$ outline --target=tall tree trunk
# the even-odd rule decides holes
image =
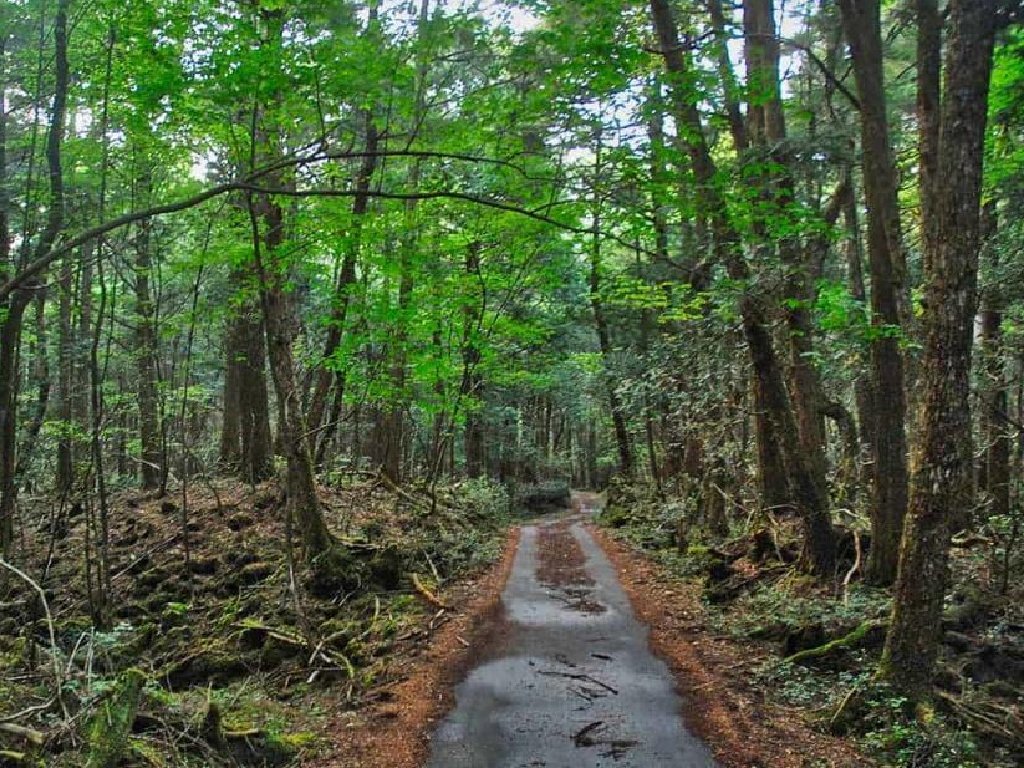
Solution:
[[[5,307],[1,305],[0,336],[0,554],[8,555],[14,540],[14,518],[17,490],[17,410],[19,351],[24,313],[35,293],[45,281],[41,280],[14,292]],[[60,0],[54,18],[53,30],[54,48],[54,90],[46,146],[49,180],[49,197],[46,223],[34,250],[34,258],[47,254],[56,240],[64,222],[64,190],[61,153],[70,74],[67,56],[67,15],[69,0]],[[0,123],[3,127],[0,136],[0,212],[0,278],[9,278],[16,268],[11,261],[11,240],[6,172],[6,114],[0,105]],[[0,85],[6,86],[6,71],[0,68]]]
[[[789,362],[789,384],[802,453],[821,497],[827,500],[825,437],[822,409],[823,399],[820,375],[814,361],[814,327],[811,309],[815,301],[820,253],[827,245],[814,239],[804,248],[796,237],[785,237],[778,242],[779,253],[786,268],[786,308],[784,314],[788,332]],[[776,171],[764,174],[762,197],[768,204],[767,215],[784,219],[796,198],[791,160],[786,149],[786,128],[782,105],[780,79],[780,51],[775,22],[774,0],[747,0],[744,4],[744,29],[751,105],[748,110],[747,134],[755,144],[760,160],[768,160]],[[843,191],[842,184],[824,214],[825,223],[831,226],[838,217],[838,201]],[[768,239],[768,220],[755,223],[760,237]]]
[[[152,266],[151,244],[152,224],[148,218],[139,222],[136,234],[135,288],[136,362],[138,381],[139,432],[141,445],[141,487],[149,492],[161,487],[163,457],[159,411],[157,380],[157,350],[158,340],[155,322],[155,311],[150,282]],[[143,170],[139,180],[140,192],[145,200],[150,200],[152,188],[152,172],[148,167]]]
[[[61,423],[57,451],[56,487],[59,494],[63,497],[70,493],[73,483],[73,444],[70,434],[73,422],[73,392],[75,349],[75,337],[72,319],[73,283],[72,279],[73,257],[68,253],[61,262],[59,284],[58,375],[58,393],[57,416]]]
[[[863,253],[856,192],[853,186],[854,181],[851,175],[851,192],[845,203],[843,212],[844,224],[847,230],[846,253],[850,292],[858,307],[865,307],[868,303],[863,271]],[[873,430],[875,423],[872,413],[873,399],[871,392],[872,383],[870,376],[860,375],[854,383],[854,397],[856,408],[858,429],[857,436],[859,453],[873,444],[875,439]],[[855,491],[859,492],[863,490],[864,476],[858,476]],[[858,319],[866,322],[866,317],[862,310],[858,310]],[[851,504],[857,497],[852,492],[849,497]]]
[[[309,434],[305,423],[292,346],[297,322],[288,288],[288,264],[281,257],[281,247],[284,242],[284,219],[282,207],[267,193],[249,194],[248,202],[253,238],[253,259],[263,313],[268,356],[278,404],[280,442],[286,465],[285,487],[290,511],[298,525],[307,561],[314,563],[332,548],[333,541],[321,511],[316,490]],[[279,160],[281,153],[280,140],[271,117],[257,104],[253,108],[252,124],[253,160],[269,163]],[[285,21],[282,10],[260,10],[261,22],[267,31],[264,45],[279,46]],[[293,183],[279,172],[267,176],[270,187],[281,188]]]
[[[361,247],[363,220],[368,210],[370,186],[377,165],[378,135],[372,112],[368,110],[364,111],[365,155],[355,181],[355,194],[352,206],[352,222],[346,237],[346,249],[334,294],[327,337],[325,341],[323,359],[328,362],[335,353],[342,339],[357,275],[357,263]],[[346,371],[335,363],[331,367],[323,366],[316,373],[308,420],[310,429],[322,431],[317,442],[316,461],[318,465],[322,462],[327,448],[337,428],[338,414],[332,412],[326,426],[323,422],[332,383],[335,388],[335,402],[342,403],[346,380]],[[371,25],[375,18],[376,6],[371,5]]]
[[[984,292],[981,314],[981,434],[983,442],[979,472],[978,486],[988,497],[988,514],[992,516],[1007,516],[1010,512],[1010,461],[1011,441],[1007,427],[1009,405],[1002,345],[1002,325],[1004,301],[999,280],[994,276]],[[982,238],[989,243],[990,263],[994,272],[998,266],[998,249],[992,241],[997,231],[997,215],[995,202],[986,204],[983,212]]]
[[[926,266],[920,387],[922,395],[919,441],[916,450],[909,506],[894,596],[894,606],[881,666],[883,676],[913,701],[929,697],[941,630],[941,614],[948,577],[948,558],[953,519],[973,502],[972,426],[970,412],[970,375],[973,327],[976,308],[981,190],[989,82],[991,73],[998,4],[997,0],[951,0],[943,102],[937,175],[948,183],[932,187],[934,197],[928,208],[936,218]]]
[[[601,296],[601,237],[599,232],[601,223],[601,192],[598,187],[602,173],[602,141],[598,136],[596,152],[594,189],[595,205],[593,214],[595,233],[593,239],[590,268],[589,295],[604,368],[604,377],[608,394],[613,425],[619,457],[619,471],[626,477],[632,477],[634,470],[632,448],[623,405],[615,385],[611,369],[612,359],[612,347],[608,325]]]
[[[897,174],[890,143],[883,70],[880,0],[840,0],[840,7],[853,58],[853,66],[860,99],[861,133],[865,195],[868,213],[868,248],[871,282],[872,339],[870,344],[871,404],[868,415],[870,423],[863,434],[871,439],[869,446],[872,496],[870,510],[872,541],[866,572],[869,581],[883,586],[892,582],[896,575],[900,537],[907,503],[907,479],[903,361],[898,339],[901,326],[900,297],[904,287],[902,281],[905,272],[900,231]]]
[[[15,473],[17,482],[21,482],[27,472],[46,418],[51,388],[46,313],[48,288],[43,285],[34,295],[35,313],[34,339],[30,349],[33,362],[33,375],[36,392],[36,400],[34,412],[31,421],[22,438],[22,444],[19,450]]]
[[[461,396],[472,401],[468,404],[464,434],[464,446],[467,475],[471,478],[481,477],[484,470],[484,428],[482,412],[483,379],[478,370],[482,358],[477,339],[484,311],[483,298],[474,292],[472,300],[467,300],[463,309],[464,330],[462,347],[463,371]],[[480,242],[474,242],[467,248],[465,265],[467,279],[482,282],[480,270]]]
[[[221,443],[221,463],[242,475],[246,481],[254,484],[273,477],[273,450],[269,411],[269,397],[266,379],[266,339],[264,333],[264,320],[260,315],[259,301],[247,296],[243,299],[230,322],[227,345],[227,357],[224,398],[225,412]],[[234,270],[231,281],[247,293],[251,290],[248,270]]]
[[[739,298],[739,308],[761,406],[772,430],[782,444],[790,493],[804,526],[805,538],[805,562],[808,569],[823,575],[831,575],[835,561],[835,537],[829,514],[828,503],[801,446],[796,421],[786,388],[782,370],[771,339],[767,298],[748,290]],[[684,137],[697,188],[698,217],[710,221],[716,254],[732,280],[745,285],[750,281],[749,267],[744,259],[739,235],[729,218],[729,213],[718,185],[717,170],[705,138],[701,118],[692,87],[693,72],[680,41],[669,0],[651,0],[652,17],[667,71],[672,80],[673,104],[679,131]]]

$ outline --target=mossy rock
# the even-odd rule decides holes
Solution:
[[[138,575],[134,582],[140,587],[148,589],[153,589],[159,587],[170,579],[170,575],[165,568],[157,566],[150,569]]]
[[[326,599],[358,589],[364,582],[362,565],[352,551],[340,545],[334,545],[315,559],[307,575],[307,587],[313,596]]]
[[[368,579],[372,587],[390,591],[398,588],[400,584],[404,565],[402,553],[396,546],[390,545],[374,553],[368,564]]]
[[[272,576],[276,570],[276,566],[271,563],[257,561],[249,563],[237,571],[237,582],[246,586],[251,586],[263,582]]]
[[[332,638],[332,643],[340,647],[344,646],[348,641],[362,633],[364,628],[361,622],[348,619],[336,619],[330,619],[320,625],[320,632],[324,638]]]
[[[272,635],[268,635],[265,639],[259,657],[259,665],[261,670],[266,671],[276,668],[288,661],[300,656],[308,656],[308,648],[282,640]]]
[[[610,505],[603,510],[600,514],[599,519],[600,524],[606,527],[617,529],[626,527],[632,523],[634,519],[627,507],[615,505]]]
[[[232,549],[225,553],[224,558],[225,563],[230,567],[236,569],[241,568],[249,564],[257,562],[259,558],[255,552],[245,549],[236,550]]]
[[[182,689],[200,685],[212,684],[219,687],[248,674],[250,670],[241,652],[222,648],[201,651],[173,664],[163,677],[173,689]]]
[[[229,757],[235,764],[244,768],[277,768],[290,764],[296,756],[298,750],[279,736],[261,732],[242,731],[238,732],[224,731],[219,751]]]
[[[189,563],[189,569],[193,575],[213,575],[217,572],[220,563],[217,557],[200,557],[191,559]]]
[[[132,621],[148,616],[150,612],[143,602],[137,601],[128,601],[118,606],[115,611],[116,618]]]
[[[226,521],[227,527],[233,531],[238,532],[250,527],[255,524],[255,519],[253,515],[245,512],[237,512],[229,517]]]
[[[0,748],[0,768],[25,768],[32,764],[30,755],[24,752]]]

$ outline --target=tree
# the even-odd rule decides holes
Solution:
[[[896,576],[899,544],[907,502],[905,408],[903,360],[899,347],[902,324],[900,297],[906,290],[896,167],[891,146],[883,70],[880,0],[840,0],[845,33],[850,45],[860,107],[862,161],[868,230],[867,245],[871,287],[870,383],[865,387],[867,408],[863,412],[862,434],[868,443],[871,498],[870,512],[872,540],[867,571],[870,580],[880,585],[890,584]]]
[[[970,402],[970,380],[973,329],[976,310],[982,179],[988,91],[998,17],[996,0],[953,0],[950,4],[944,94],[940,109],[937,178],[958,180],[955,184],[933,184],[923,192],[932,198],[923,210],[935,219],[924,221],[924,229],[933,231],[925,241],[925,291],[922,329],[924,344],[919,382],[923,393],[907,521],[902,542],[892,617],[882,660],[882,674],[898,688],[917,700],[928,696],[938,650],[942,608],[948,576],[948,554],[953,525],[960,512],[973,504],[973,442]]]
[[[769,329],[767,298],[748,289],[738,298],[743,330],[754,372],[755,401],[762,409],[772,433],[782,445],[792,501],[805,525],[805,549],[809,568],[822,575],[831,574],[835,558],[835,540],[823,487],[814,479],[814,470],[800,444],[797,424]],[[732,223],[716,177],[718,172],[706,142],[692,82],[692,73],[681,43],[671,7],[665,0],[651,0],[651,12],[661,51],[670,80],[674,110],[689,157],[699,203],[699,214],[710,221],[714,248],[730,279],[741,285],[749,283],[751,274],[742,252],[742,235]]]

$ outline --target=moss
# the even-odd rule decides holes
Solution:
[[[876,621],[865,621],[860,624],[852,631],[840,637],[817,646],[800,651],[789,656],[786,660],[792,663],[798,663],[803,661],[825,657],[839,651],[857,647],[865,642],[873,631],[877,633],[886,624]]]
[[[146,676],[140,669],[130,668],[122,674],[111,696],[105,700],[91,719],[88,728],[88,749],[87,768],[116,768],[127,748],[132,725],[138,708],[140,696]]]
[[[242,567],[238,572],[238,581],[243,584],[248,585],[254,585],[267,579],[274,574],[275,568],[273,564],[264,562],[252,562]]]
[[[631,524],[635,520],[628,506],[608,505],[601,513],[599,517],[599,521],[601,525],[611,528],[622,528]]]
[[[308,577],[308,589],[313,596],[321,598],[332,598],[340,594],[358,589],[362,583],[362,567],[350,549],[340,545],[335,545],[316,558],[312,564]]]
[[[169,684],[174,688],[178,689],[200,684],[211,683],[215,685],[222,685],[231,680],[248,674],[248,668],[238,652],[228,650],[222,647],[213,647],[199,652],[173,665],[167,672],[166,677]]]

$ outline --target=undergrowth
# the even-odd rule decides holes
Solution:
[[[341,709],[359,707],[364,697],[391,677],[390,657],[425,640],[442,618],[421,592],[439,593],[449,584],[492,562],[499,554],[509,521],[509,502],[501,486],[475,480],[440,490],[435,500],[413,490],[399,496],[373,482],[348,480],[321,493],[326,518],[350,557],[350,586],[319,595],[307,588],[298,557],[294,579],[284,554],[283,513],[276,487],[220,487],[215,495],[192,498],[189,513],[191,553],[187,569],[180,547],[161,544],[174,539],[181,517],[170,500],[147,500],[127,495],[117,498],[112,535],[113,570],[123,574],[113,582],[114,620],[108,630],[93,629],[87,595],[73,590],[83,580],[72,577],[82,564],[83,520],[68,520],[66,534],[57,540],[45,584],[54,621],[57,661],[62,673],[60,702],[55,697],[47,623],[28,590],[14,584],[5,598],[21,615],[0,625],[0,723],[17,713],[20,731],[0,730],[0,766],[196,768],[286,766],[317,752],[326,721]],[[29,544],[24,567],[34,575],[44,571],[48,542],[43,533]],[[137,703],[119,704],[128,667],[138,667],[144,680]],[[99,764],[98,738],[118,757]],[[111,705],[120,713],[97,721],[91,714]],[[125,719],[129,732],[117,733],[113,724]]]
[[[908,709],[908,702],[875,678],[892,597],[888,591],[867,586],[855,575],[847,586],[842,583],[849,562],[833,583],[824,584],[797,572],[794,554],[781,563],[776,554],[798,553],[799,530],[796,521],[777,520],[770,531],[773,547],[767,556],[756,554],[755,534],[765,521],[733,517],[731,536],[711,539],[695,520],[699,506],[692,496],[664,500],[648,486],[612,486],[600,523],[674,575],[701,587],[707,629],[757,651],[750,662],[749,681],[775,703],[800,713],[817,728],[853,737],[867,757],[884,768],[1008,768],[1022,764],[1021,733],[1014,747],[1012,731],[1024,699],[1024,691],[999,683],[984,684],[972,682],[972,658],[947,648],[942,658],[943,683],[954,691],[939,698],[946,706],[925,711]],[[973,622],[956,636],[973,648],[990,648],[992,643],[1013,641],[1011,627],[1021,627],[1021,611],[978,594],[977,583],[984,583],[989,558],[969,552],[958,553],[948,611],[955,623],[963,613]],[[979,718],[1007,716],[1006,744],[979,734],[952,702],[975,704]],[[858,629],[868,630],[847,648],[841,644],[817,658],[795,663],[788,657],[807,648],[819,650]],[[976,603],[986,606],[988,612],[977,612]],[[991,699],[990,688],[1000,695]]]

